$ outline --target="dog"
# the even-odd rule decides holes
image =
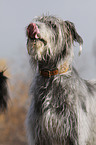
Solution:
[[[4,74],[4,71],[0,71],[0,112],[5,112],[6,109],[7,111],[9,97],[8,87],[7,82],[7,78]]]
[[[83,80],[78,74],[77,70],[72,66],[72,62],[74,55],[74,51],[73,47],[75,42],[79,43],[80,47],[80,54],[81,52],[81,47],[83,43],[83,39],[81,37],[77,32],[75,26],[72,22],[68,21],[64,21],[60,18],[54,17],[56,16],[43,16],[35,18],[32,23],[29,24],[26,31],[28,39],[27,40],[27,49],[30,56],[30,60],[32,68],[34,70],[34,78],[31,85],[30,90],[30,94],[32,97],[31,104],[27,115],[26,124],[28,140],[30,145],[96,145],[96,108],[95,110],[96,104],[96,81],[91,81]]]

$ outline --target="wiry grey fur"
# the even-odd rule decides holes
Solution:
[[[32,83],[30,93],[32,97],[31,105],[27,117],[27,132],[29,143],[29,145],[96,145],[96,82],[88,81],[84,80],[80,78],[77,72],[72,66],[73,52],[73,48],[72,46],[75,40],[77,42],[81,45],[83,42],[82,38],[78,34],[73,23],[68,21],[64,21],[58,18],[51,16],[42,16],[34,20],[39,29],[40,33],[39,35],[40,39],[32,39],[28,36],[27,48],[28,46],[28,51],[31,57],[31,63],[36,69]],[[68,71],[62,74],[56,75],[51,77],[47,77],[41,76],[39,70],[44,69],[51,70],[55,68],[60,69],[60,66],[64,64],[65,61],[69,67]]]

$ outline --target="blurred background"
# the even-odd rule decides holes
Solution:
[[[40,0],[35,1],[31,0],[0,0],[0,70],[7,68],[6,74],[9,79],[8,85],[9,84],[11,100],[9,104],[9,110],[4,114],[0,114],[0,135],[0,145],[18,145],[27,145],[26,137],[25,132],[25,123],[24,123],[28,106],[28,100],[27,102],[28,94],[28,90],[32,77],[31,71],[29,63],[29,58],[27,53],[26,44],[26,27],[32,20],[35,16],[39,16],[43,14],[47,14],[51,15],[51,14],[62,18],[63,20],[67,20],[72,21],[75,25],[78,32],[82,37],[84,42],[83,45],[83,49],[82,53],[80,57],[78,57],[79,47],[76,43],[74,49],[75,55],[73,63],[82,78],[87,79],[96,79],[96,0],[90,0],[92,1],[84,0],[79,1],[75,0],[58,0],[60,1],[52,0]]]

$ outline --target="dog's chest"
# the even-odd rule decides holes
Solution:
[[[43,95],[39,96],[38,104],[39,108],[38,110],[41,115],[40,116],[39,123],[42,124],[43,131],[47,133],[47,134],[52,136],[52,137],[56,136],[56,138],[60,136],[61,136],[62,139],[65,136],[63,135],[68,136],[71,132],[74,124],[76,124],[75,113],[73,110],[73,109],[70,102],[68,104],[68,93],[70,94],[66,89],[61,87],[59,83],[58,85],[57,83],[50,87],[50,91],[48,88],[47,90],[43,89],[42,91],[39,91],[43,93],[41,94]],[[39,93],[38,95],[40,95]],[[65,135],[64,133],[65,131]],[[37,103],[37,100],[36,101]]]

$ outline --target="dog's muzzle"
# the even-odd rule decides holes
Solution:
[[[27,27],[27,33],[28,39],[30,39],[32,47],[30,48],[33,49],[38,49],[42,47],[43,49],[45,45],[46,46],[47,45],[47,41],[43,38],[41,37],[40,32],[38,26],[34,23],[32,23],[28,25],[30,26]],[[29,47],[27,48],[28,50],[29,56],[31,53],[31,51]]]

